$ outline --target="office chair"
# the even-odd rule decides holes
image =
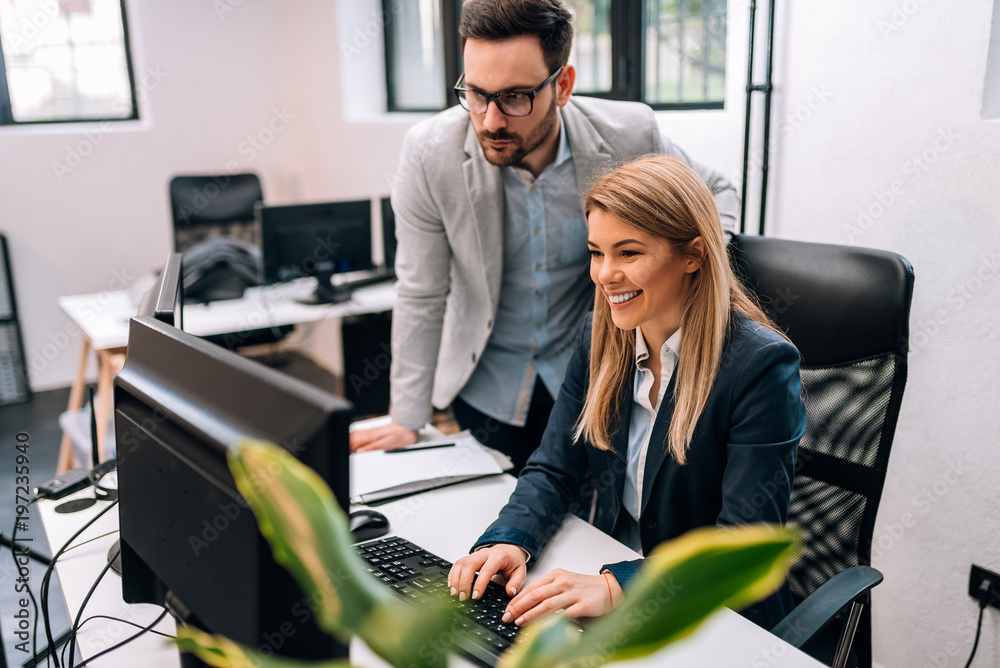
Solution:
[[[798,606],[771,632],[829,665],[871,666],[870,590],[882,581],[882,574],[870,567],[872,536],[906,379],[909,317],[914,278],[911,265],[900,255],[862,248],[735,235],[730,249],[737,274],[800,351],[802,384],[808,424],[798,450],[795,480],[790,502],[789,523],[803,531],[803,557],[790,569],[789,582]]]
[[[248,286],[257,285],[260,271],[260,253],[256,230],[254,206],[264,200],[260,180],[255,173],[177,176],[170,180],[169,189],[174,235],[175,252],[184,252],[184,281],[185,301],[206,302],[240,297]],[[205,338],[217,344],[230,349],[281,341],[292,329],[292,325],[237,332]]]
[[[218,236],[230,236],[252,243],[257,243],[254,222],[254,205],[264,199],[259,179],[255,173],[177,176],[171,179],[169,187],[175,242],[175,252],[183,252],[197,244]]]

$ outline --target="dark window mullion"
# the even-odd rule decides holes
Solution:
[[[131,48],[127,17],[126,13],[125,0],[121,0],[120,7],[123,35],[123,47],[125,51],[126,64],[131,94],[132,112],[131,116],[129,120],[139,120],[139,115],[135,77],[131,53]]]
[[[461,40],[458,34],[458,27],[463,0],[441,0],[443,47],[444,58],[445,96],[444,109],[456,104],[452,90],[464,68],[462,63]]]
[[[624,35],[631,37],[623,40],[628,64],[628,80],[623,89],[623,99],[643,101],[645,34],[643,28],[643,20],[644,0],[628,0],[620,4],[625,8],[624,17]]]
[[[13,123],[12,112],[7,81],[2,45],[0,43],[0,125],[9,125]]]
[[[389,20],[383,20],[383,34],[385,66],[386,103],[388,112],[398,111],[395,98],[395,69],[394,65],[395,61],[394,55],[395,43],[390,31],[391,29]],[[386,18],[393,16],[392,12],[392,0],[382,0],[382,16]]]
[[[636,39],[637,35],[641,36],[641,16],[642,0],[622,0],[618,2],[612,2],[610,15],[611,25],[612,83],[610,98],[615,99],[641,99],[637,96],[641,91],[642,66],[641,62],[642,46],[641,39]]]

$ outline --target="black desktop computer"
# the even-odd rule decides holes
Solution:
[[[257,206],[256,210],[261,232],[264,283],[271,284],[312,276],[316,276],[317,288],[308,303],[334,303],[351,297],[349,290],[339,290],[330,282],[333,274],[372,269],[371,201],[367,200],[277,206]]]
[[[168,325],[168,308],[151,309],[153,297],[142,314],[131,319],[126,364],[115,381],[115,420],[119,474],[121,568],[123,600],[130,603],[152,603],[166,607],[177,619],[212,633],[219,633],[261,652],[306,659],[347,656],[347,649],[317,627],[306,596],[285,568],[276,563],[253,515],[236,488],[227,464],[227,453],[243,437],[272,441],[287,449],[324,478],[345,510],[348,502],[348,427],[353,409],[344,400]],[[168,302],[174,273],[180,269],[169,265],[156,289],[162,304]]]

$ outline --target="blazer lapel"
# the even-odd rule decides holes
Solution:
[[[644,482],[642,492],[642,509],[646,508],[658,473],[664,462],[670,455],[669,447],[666,441],[674,408],[674,401],[673,397],[676,373],[672,375],[664,394],[661,405],[657,411],[656,417],[650,437],[645,466]]]
[[[625,476],[627,467],[627,458],[629,438],[629,431],[633,401],[633,388],[635,370],[633,366],[625,385],[625,391],[618,397],[618,413],[621,418],[618,429],[612,440],[613,450],[606,453],[606,470],[612,471],[614,475],[615,494],[614,498],[620,501],[624,491]]]
[[[503,222],[504,201],[502,179],[499,168],[489,163],[484,157],[473,127],[470,121],[464,147],[468,159],[462,164],[470,211],[478,243],[479,264],[483,267],[483,277],[490,293],[493,313],[497,310],[502,279],[504,237]],[[488,247],[490,252],[483,252]]]
[[[610,170],[612,166],[610,150],[587,118],[576,106],[571,96],[570,101],[562,110],[562,118],[566,125],[567,133],[573,158],[575,174],[580,197],[581,209],[585,210],[586,195],[593,183],[604,173]]]

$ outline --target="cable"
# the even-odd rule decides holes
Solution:
[[[83,532],[117,504],[117,500],[112,502],[88,521],[67,541],[53,557],[43,577],[41,585],[42,613],[47,642],[49,643],[50,649],[49,656],[51,656],[56,667],[59,668],[59,660],[54,643],[48,611],[48,603],[49,585],[57,560]]]
[[[122,623],[132,626],[139,629],[144,629],[141,625],[135,622],[112,616],[101,614],[96,614],[90,616],[82,621],[78,630],[91,620],[98,619],[105,619]],[[149,632],[166,638],[176,640],[177,636],[150,629]]]
[[[980,601],[979,611],[979,615],[975,639],[970,656],[964,668],[969,668],[973,660],[977,650],[981,632],[984,611],[987,606],[988,599]]]
[[[114,534],[119,533],[119,529],[114,530],[87,540],[72,546],[66,550],[67,553],[72,550],[83,546],[89,543]]]
[[[69,648],[69,658],[65,665],[72,666],[75,653],[76,638],[83,612],[87,605],[91,597],[108,571],[112,568],[114,558],[109,555],[109,559],[91,587],[84,599],[78,611],[71,630],[71,634],[68,642]]]
[[[82,668],[87,665],[87,661],[94,662],[99,658],[131,642],[139,637],[149,631],[161,621],[162,621],[167,614],[167,610],[165,608],[162,613],[149,625],[143,628],[134,635],[119,643],[96,654],[92,657],[82,662],[72,668]]]
[[[31,587],[29,578],[25,583],[33,608],[34,615],[33,620],[32,651],[32,656],[37,656],[37,628],[39,613],[39,607]],[[16,537],[19,524],[16,516],[11,538],[11,553],[15,570],[18,576],[20,576],[20,570],[18,566],[16,547]],[[39,496],[33,496],[26,505],[28,508],[38,500]]]

